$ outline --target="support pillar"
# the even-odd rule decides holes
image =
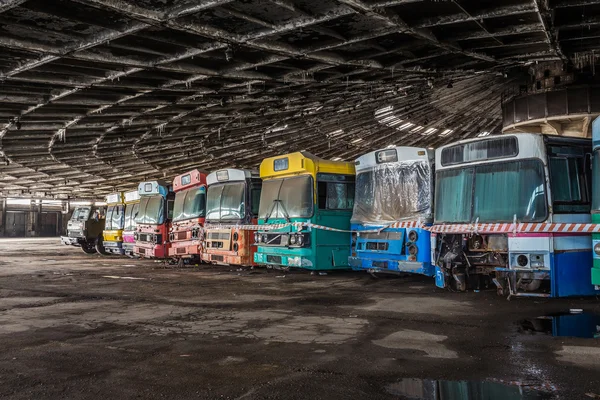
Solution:
[[[7,206],[7,202],[6,198],[1,198],[0,201],[0,237],[2,237],[6,236],[7,212],[6,213]]]

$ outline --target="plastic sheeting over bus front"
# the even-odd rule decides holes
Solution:
[[[365,224],[382,225],[399,221],[418,220],[425,222],[432,220],[433,208],[433,188],[432,171],[429,162],[421,160],[380,164],[364,170],[357,171],[355,202],[353,212],[352,222]]]

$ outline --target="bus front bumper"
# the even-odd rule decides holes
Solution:
[[[223,265],[254,266],[253,258],[252,254],[241,254],[240,252],[228,251],[210,251],[206,250],[202,255],[202,261],[209,263],[213,263]]]
[[[157,258],[161,259],[167,257],[167,249],[162,245],[157,245],[153,246],[151,245],[145,246],[136,244],[133,249],[133,254],[142,258]]]
[[[200,247],[201,241],[197,240],[189,240],[187,241],[178,241],[172,242],[168,252],[169,257],[184,258],[200,257]]]
[[[80,246],[80,239],[78,238],[71,237],[65,236],[61,236],[61,244],[66,245],[76,246]]]
[[[265,265],[278,266],[286,268],[297,268],[314,269],[315,267],[311,258],[305,255],[283,254],[276,252],[256,252],[254,255],[254,261],[256,264]]]
[[[395,274],[406,274],[404,273],[420,274],[428,276],[435,276],[435,268],[429,263],[409,261],[396,260],[381,258],[371,258],[349,257],[349,264],[353,270],[365,270],[371,272]]]
[[[123,246],[123,242],[119,241],[104,241],[103,244],[104,247],[106,252],[117,255],[123,255],[125,254]]]

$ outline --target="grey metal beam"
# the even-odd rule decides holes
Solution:
[[[566,63],[569,61],[563,52],[560,44],[557,39],[557,35],[555,30],[552,12],[550,10],[548,0],[532,0],[541,24],[544,28],[544,32],[546,36],[546,40],[549,46],[553,51],[555,55],[561,59]]]
[[[537,11],[534,5],[530,3],[522,4],[507,6],[503,6],[485,10],[481,10],[476,12],[468,13],[461,12],[456,14],[444,15],[428,18],[416,22],[413,27],[416,28],[428,28],[436,26],[455,24],[470,22],[492,18],[505,17],[529,13]]]
[[[463,50],[460,46],[439,40],[432,32],[422,29],[418,29],[410,26],[397,15],[391,13],[384,10],[376,10],[361,0],[337,0],[343,3],[349,5],[365,14],[369,16],[378,18],[389,25],[397,27],[399,31],[409,34],[417,38],[427,41],[433,45],[456,54],[461,54],[468,57],[490,62],[497,62],[494,58],[484,54],[480,54]]]
[[[0,13],[2,13],[11,9],[19,6],[27,1],[28,0],[2,0],[0,3]]]

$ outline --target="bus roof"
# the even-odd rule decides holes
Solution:
[[[107,205],[111,205],[124,204],[124,193],[122,192],[115,192],[117,193],[112,193],[106,196],[106,201]]]
[[[387,148],[374,151],[363,155],[358,158],[355,163],[357,171],[368,169],[380,164],[399,162],[425,160],[433,163],[435,152],[425,148],[415,147],[399,146],[397,147]],[[386,161],[378,159],[378,156],[387,156],[390,152],[392,156],[396,155],[396,159],[390,158],[390,160]]]
[[[437,148],[435,156],[436,170],[454,168],[467,165],[498,162],[507,159],[546,158],[545,141],[544,135],[537,133],[516,133],[512,134],[493,135],[485,137],[462,140]],[[481,145],[473,145],[473,143],[481,143]],[[449,150],[456,147],[456,150]]]
[[[208,185],[212,185],[218,183],[224,182],[239,181],[244,181],[251,178],[259,178],[258,172],[254,170],[246,169],[241,169],[227,168],[212,172],[207,176],[206,180]]]
[[[173,181],[173,191],[176,192],[184,190],[189,188],[197,186],[206,185],[206,173],[202,172],[197,169],[194,169],[183,174],[176,176]]]
[[[315,175],[318,173],[325,173],[345,175],[355,175],[355,169],[354,163],[348,162],[325,160],[307,152],[296,152],[274,157],[267,158],[262,161],[260,165],[260,177],[264,179],[286,176],[305,174]]]
[[[139,202],[140,198],[139,193],[136,189],[135,191],[126,192],[124,196],[125,198],[125,203],[132,203]]]
[[[170,190],[170,188],[166,182],[158,180],[154,180],[156,181],[151,181],[141,182],[138,187],[138,192],[140,196],[149,196],[160,195],[166,198]]]

